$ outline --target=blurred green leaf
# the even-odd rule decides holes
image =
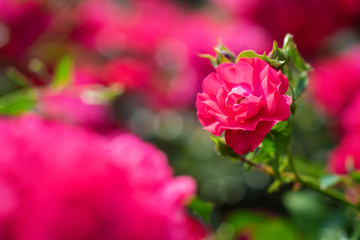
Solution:
[[[7,69],[5,75],[6,73],[6,77],[7,77],[11,80],[16,84],[19,86],[24,87],[24,88],[28,87],[32,85],[25,75],[24,75],[16,69],[11,67]]]
[[[11,93],[4,96],[0,98],[0,114],[5,115],[19,115],[23,113],[33,109],[36,105],[37,101],[37,92],[33,89],[25,89],[27,90],[22,90]]]
[[[188,206],[191,211],[195,214],[201,218],[207,223],[209,223],[210,217],[211,214],[214,206],[214,204],[210,202],[206,202],[202,200],[197,196],[195,196],[193,200]]]
[[[360,171],[353,171],[355,172],[351,172],[350,175],[350,176],[355,182],[360,183]]]
[[[270,219],[256,228],[255,235],[253,239],[256,240],[267,240],[271,239],[282,240],[298,240],[303,239],[293,226],[283,219],[277,218],[273,218],[275,219]]]
[[[293,225],[284,219],[280,217],[275,217],[265,214],[256,212],[244,211],[236,211],[228,216],[225,223],[231,224],[235,229],[236,235],[237,235],[235,239],[242,239],[243,236],[245,239],[249,239],[250,235],[252,240],[270,240],[274,239],[279,240],[298,240],[302,239],[300,233],[295,229]]]
[[[70,56],[66,55],[67,56],[62,57],[58,63],[55,68],[55,71],[53,81],[51,85],[56,88],[60,88],[64,87],[68,85],[72,79],[73,61],[73,60]]]
[[[236,229],[241,229],[251,224],[262,222],[266,220],[266,216],[265,215],[249,211],[243,210],[239,210],[241,211],[236,211],[230,214],[226,220],[227,222],[232,224]]]
[[[280,180],[276,180],[272,183],[271,183],[267,190],[268,193],[272,193],[276,191],[278,191],[278,190],[282,183]]]
[[[354,230],[349,240],[356,240],[360,239],[360,222],[358,218],[356,222],[355,220],[354,226],[355,224],[354,229]]]
[[[301,72],[298,78],[298,81],[295,82],[294,90],[294,94],[295,98],[299,97],[305,89],[308,83],[308,77],[306,72]]]
[[[324,190],[340,182],[341,180],[342,182],[342,178],[339,177],[334,175],[326,174],[320,179],[320,188]]]
[[[297,192],[288,192],[284,195],[283,200],[284,205],[292,217],[294,221],[302,231],[309,233],[314,232],[319,230],[323,224],[323,220],[327,217],[330,212],[330,210],[324,202],[324,198],[316,193],[309,191],[304,190]]]

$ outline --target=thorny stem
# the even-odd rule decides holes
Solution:
[[[335,190],[331,189],[323,189],[318,185],[311,181],[303,179],[307,176],[300,176],[296,169],[294,161],[291,154],[291,149],[289,145],[288,153],[288,157],[289,163],[293,173],[294,180],[295,184],[296,182],[313,190],[321,194],[337,201],[339,201],[346,205],[350,206],[360,211],[360,205],[357,205],[348,201],[344,198],[343,194]],[[247,164],[259,170],[272,176],[276,175],[275,174],[274,171],[270,166],[266,165],[260,165],[252,162],[246,159],[242,156],[238,159],[242,162]],[[291,174],[288,172],[284,173],[282,174]],[[289,123],[290,125],[290,121],[289,119]]]
[[[355,208],[355,209],[360,210],[360,206],[357,205],[350,202],[345,199],[343,194],[335,190],[331,189],[327,189],[327,190],[323,189],[318,185],[314,183],[311,181],[305,180],[297,171],[291,152],[291,145],[290,143],[288,150],[288,158],[290,166],[294,174],[297,181],[298,182],[307,187],[323,195],[338,201]],[[290,128],[291,129],[292,129],[291,122],[289,118],[288,120]]]
[[[350,206],[354,207],[355,209],[360,210],[360,206],[359,206],[348,201],[344,198],[343,194],[335,190],[331,189],[324,190],[319,186],[310,181],[304,180],[298,173],[296,169],[295,164],[292,158],[290,148],[289,151],[289,155],[288,153],[289,162],[293,172],[295,175],[297,181],[303,185],[321,194]]]
[[[239,160],[251,166],[252,167],[257,168],[257,169],[270,175],[274,175],[274,172],[272,168],[268,166],[259,165],[250,161],[246,159],[242,156],[240,156]]]

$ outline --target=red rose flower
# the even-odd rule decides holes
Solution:
[[[242,58],[236,63],[224,63],[219,65],[216,69],[216,73],[209,74],[203,81],[203,92],[198,94],[196,104],[198,117],[201,124],[214,135],[219,136],[225,131],[225,142],[239,154],[244,154],[255,149],[261,143],[265,136],[277,122],[285,120],[290,116],[290,105],[292,101],[290,96],[284,95],[288,88],[288,79],[279,71],[274,70],[269,64],[262,60],[257,58]]]

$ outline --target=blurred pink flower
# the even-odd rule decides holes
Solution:
[[[96,102],[95,96],[91,96],[99,89],[88,87],[81,88],[79,87],[61,91],[54,91],[49,89],[45,89],[40,92],[40,98],[37,106],[37,110],[46,117],[62,121],[68,123],[85,127],[105,133],[106,132],[112,132],[116,128],[118,132],[118,125],[113,118],[109,104],[106,102]]]
[[[113,84],[119,84],[124,88],[128,90],[144,90],[149,87],[150,76],[151,70],[149,66],[138,59],[127,59],[119,59],[113,60],[109,62],[102,67],[101,73],[101,77],[103,81],[110,85]]]
[[[257,58],[242,58],[236,63],[224,63],[219,65],[216,69],[216,73],[209,74],[203,81],[203,92],[198,94],[196,104],[198,117],[200,122],[206,130],[219,137],[225,130],[225,142],[239,154],[244,154],[255,149],[261,143],[265,136],[277,122],[286,120],[290,115],[290,105],[292,101],[291,97],[284,95],[288,88],[288,79],[279,71],[274,70],[271,66],[264,61]]]
[[[339,174],[346,174],[356,170],[360,169],[360,149],[359,147],[360,131],[355,130],[346,134],[342,139],[340,143],[333,151],[330,156],[330,160],[329,167],[332,172]]]
[[[65,239],[69,240],[98,239],[144,239],[165,240],[201,239],[205,234],[203,227],[187,215],[183,204],[195,193],[195,180],[185,176],[173,178],[171,171],[164,154],[151,145],[143,142],[133,135],[119,135],[111,139],[99,136],[90,131],[42,119],[36,116],[26,116],[18,119],[6,118],[0,119],[0,143],[1,147],[0,166],[0,239],[43,240]]]
[[[339,114],[346,108],[348,104],[352,102],[355,95],[360,89],[360,63],[358,60],[360,56],[360,47],[355,47],[335,58],[322,61],[314,65],[314,71],[310,77],[310,88],[313,98],[318,102],[325,112],[332,116],[340,116]]]
[[[294,35],[296,41],[301,53],[306,54],[313,54],[321,45],[327,37],[336,31],[351,24],[354,24],[360,13],[360,2],[355,0],[300,0],[242,0],[238,1],[234,0],[213,0],[219,7],[225,9],[234,15],[241,19],[247,19],[256,23],[267,29],[278,42],[282,41],[286,33],[290,33]]]
[[[109,57],[106,62],[102,62],[101,84],[107,84],[117,82],[124,84],[125,90],[133,90],[140,91],[145,94],[149,104],[159,108],[176,107],[187,107],[193,104],[196,94],[201,87],[201,80],[213,69],[208,61],[199,57],[198,53],[213,53],[213,48],[220,38],[228,46],[238,52],[247,49],[254,49],[261,52],[269,48],[268,44],[271,39],[265,30],[253,24],[242,21],[234,22],[230,19],[217,18],[210,13],[205,11],[190,10],[179,6],[169,1],[144,1],[132,2],[125,6],[108,0],[104,4],[97,0],[85,1],[77,7],[77,16],[75,29],[70,36],[87,48],[95,51],[108,53]]]
[[[358,93],[354,96],[349,104],[342,113],[339,117],[340,121],[340,126],[342,130],[346,133],[348,133],[359,130],[360,132],[360,88]],[[359,143],[359,148],[360,146],[360,141]]]
[[[10,0],[2,0],[0,3],[0,58],[2,58],[17,64],[19,63],[14,61],[20,61],[24,56],[29,48],[46,29],[52,18],[49,12],[41,1],[33,0],[24,1]]]

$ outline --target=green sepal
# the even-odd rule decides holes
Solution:
[[[287,34],[285,37],[282,51],[286,57],[286,63],[281,69],[283,74],[287,76],[289,83],[293,89],[293,101],[297,98],[302,94],[306,87],[308,83],[308,78],[307,73],[312,69],[310,65],[303,59],[299,52],[291,34]]]
[[[214,204],[210,202],[207,202],[202,200],[197,196],[194,197],[194,198],[188,206],[188,207],[192,213],[201,218],[205,223],[209,223],[211,214],[213,210],[214,206]]]
[[[273,68],[277,69],[282,66],[285,62],[285,60],[281,60],[276,58],[269,58],[265,53],[262,55],[260,55],[251,50],[246,50],[240,53],[239,53],[235,61],[236,62],[237,62],[241,59],[239,58],[258,58],[263,60],[270,64]]]
[[[74,63],[72,58],[70,56],[66,55],[65,56],[61,58],[55,67],[55,71],[53,79],[51,86],[55,88],[63,88],[71,84],[72,79],[73,67]]]
[[[233,151],[233,149],[227,145],[224,138],[222,137],[218,137],[214,135],[210,135],[211,140],[215,143],[215,146],[216,150],[219,155],[228,156],[234,158],[240,157],[239,156],[239,155]]]
[[[38,94],[36,90],[34,89],[23,89],[25,90],[21,90],[14,92],[10,93],[0,98],[0,115],[20,115],[35,108],[38,98]]]

